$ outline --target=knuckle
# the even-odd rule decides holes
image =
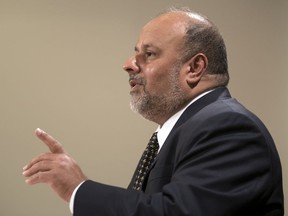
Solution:
[[[36,178],[35,176],[37,183],[47,183],[47,172],[44,172],[40,171],[36,174]]]
[[[40,161],[34,165],[34,169],[37,170],[39,170],[40,173],[41,171],[45,166],[45,162],[44,161]]]
[[[35,180],[39,182],[42,182],[43,178],[43,172],[39,171],[35,176]]]
[[[29,180],[30,184],[34,184],[41,183],[41,179],[43,178],[41,172],[38,172],[36,173],[32,176],[31,176]]]
[[[58,163],[61,168],[63,168],[67,166],[68,164],[68,157],[64,155],[65,156],[60,157],[59,159],[59,163]]]

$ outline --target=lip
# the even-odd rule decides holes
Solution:
[[[142,85],[143,84],[141,80],[141,79],[130,78],[129,81],[129,82],[131,89],[133,89],[137,87],[138,86]]]
[[[137,84],[136,80],[129,80],[129,83],[131,88],[135,87],[138,83]]]

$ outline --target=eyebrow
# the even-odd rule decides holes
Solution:
[[[148,47],[153,47],[158,48],[154,46],[150,43],[148,44],[144,44],[143,47],[145,49],[150,48]],[[136,46],[135,45],[134,50],[135,52],[139,52],[139,48]]]

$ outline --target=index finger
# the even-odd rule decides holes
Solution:
[[[43,142],[47,145],[51,152],[52,153],[65,153],[63,148],[61,144],[54,138],[50,135],[41,129],[39,128],[38,127],[35,131],[36,136]]]

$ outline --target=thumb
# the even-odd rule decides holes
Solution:
[[[65,153],[63,148],[61,144],[55,139],[50,135],[41,129],[39,128],[38,127],[35,131],[36,136],[43,142],[47,145],[51,152],[52,153]]]

